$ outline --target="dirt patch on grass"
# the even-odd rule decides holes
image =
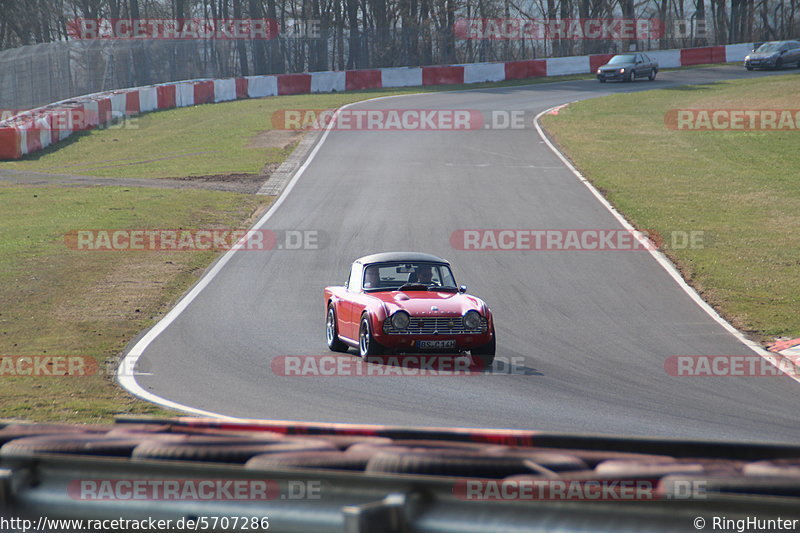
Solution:
[[[263,184],[280,165],[277,163],[267,163],[259,174],[241,173],[219,174],[165,178],[162,179],[181,184],[185,184],[185,188],[207,188],[247,194],[256,194]]]
[[[119,320],[132,320],[146,317],[158,309],[166,281],[178,276],[185,271],[186,266],[169,258],[170,253],[145,253],[127,252],[122,260],[115,261],[114,266],[98,280],[82,290],[80,296],[63,301],[56,307],[56,314],[60,320],[83,322],[109,322]],[[164,256],[158,260],[156,254]]]
[[[272,148],[285,149],[295,143],[299,142],[306,132],[302,130],[265,130],[252,137],[246,147],[255,149],[262,148]]]

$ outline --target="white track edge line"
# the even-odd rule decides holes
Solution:
[[[577,102],[578,100],[554,106],[539,113],[534,119],[534,125],[540,137],[548,147],[562,162],[590,191],[601,204],[627,229],[643,244],[650,254],[667,272],[693,301],[713,319],[742,343],[775,366],[795,381],[800,382],[800,375],[796,372],[788,373],[781,366],[779,361],[788,359],[787,357],[767,350],[757,343],[749,339],[719,314],[716,310],[703,300],[697,291],[686,282],[672,262],[641,232],[635,229],[622,214],[613,207],[608,201],[575,167],[550,140],[540,126],[540,118],[544,115],[555,109]],[[790,360],[792,367],[796,365]]]

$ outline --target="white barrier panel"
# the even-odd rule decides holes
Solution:
[[[60,109],[52,113],[51,114],[53,122],[54,132],[56,140],[60,141],[72,134],[72,129],[73,125],[72,116],[68,111],[68,109],[60,108]]]
[[[342,92],[346,90],[346,73],[343,71],[327,71],[323,72],[311,72],[311,93]]]
[[[681,58],[680,50],[666,50],[662,51],[645,51],[646,54],[656,60],[660,69],[669,68],[676,68],[681,66]]]
[[[752,52],[753,44],[751,43],[743,43],[745,44],[725,45],[726,57],[726,62],[736,62],[743,61],[746,55]]]
[[[226,79],[222,79],[214,80],[214,101],[217,102],[235,100],[236,98],[236,80],[233,78],[228,78]]]
[[[157,89],[154,87],[144,87],[139,90],[140,112],[148,112],[157,109]]]
[[[23,156],[28,154],[27,141],[27,129],[17,126],[16,128],[19,133],[19,137],[20,149],[21,153]]]
[[[39,117],[36,121],[37,126],[39,129],[40,142],[43,149],[51,144],[52,144],[51,133],[49,129],[48,121],[46,117]]]
[[[464,70],[464,84],[492,81],[503,81],[505,78],[505,63],[476,63],[474,64],[463,64]]]
[[[84,101],[82,103],[84,111],[83,124],[84,127],[88,127],[88,117],[93,117],[95,121],[97,121],[98,126],[101,122],[99,115],[99,106],[98,102],[94,100]],[[91,129],[97,126],[97,125],[91,125]]]
[[[574,57],[549,58],[546,60],[547,76],[553,76],[575,74],[584,74],[590,72],[590,61],[589,56],[578,56]]]
[[[190,82],[179,82],[175,84],[176,90],[176,107],[194,106],[194,82],[188,81]]]
[[[111,115],[112,113],[111,121],[118,120],[126,115],[126,93],[120,94],[114,94],[110,95],[111,107]]]
[[[277,85],[277,76],[249,76],[245,78],[248,80],[248,96],[251,98],[258,98],[270,96],[276,96],[278,92]]]
[[[418,67],[401,67],[397,68],[388,68],[380,69],[382,74],[382,87],[395,87],[418,86],[422,86],[422,68]]]

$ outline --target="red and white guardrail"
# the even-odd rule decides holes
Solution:
[[[23,112],[0,122],[0,160],[13,160],[41,150],[64,139],[75,132],[88,130],[124,117],[150,111],[241,99],[283,95],[350,91],[364,89],[477,83],[562,75],[591,73],[614,54],[592,55],[493,63],[478,63],[440,66],[406,67],[254,76],[223,79],[199,79],[103,92],[74,98]],[[741,61],[752,48],[751,44],[732,45],[646,52],[657,60],[661,68],[674,68],[693,65]]]

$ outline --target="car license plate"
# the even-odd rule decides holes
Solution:
[[[417,340],[417,348],[422,349],[451,349],[455,347],[455,340]]]

